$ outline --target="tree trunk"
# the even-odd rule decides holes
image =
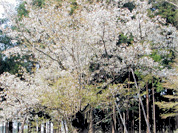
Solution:
[[[146,107],[147,111],[147,121],[149,124],[149,95],[148,86],[148,82],[146,82],[146,105],[147,109]],[[150,127],[147,127],[147,133],[149,133],[149,129],[148,128]]]
[[[94,133],[94,129],[93,120],[93,107],[91,107],[90,112],[89,116],[90,115],[89,117],[90,121],[89,129],[89,133]]]
[[[128,78],[128,90],[127,103],[126,116],[126,126],[129,132],[129,100],[130,96],[129,98],[130,93],[129,95],[130,89],[130,71],[129,69]]]
[[[125,133],[128,133],[125,123],[125,117],[124,119],[125,116],[122,117],[120,110],[116,102],[115,103],[116,107],[119,114],[120,119],[123,125]],[[113,93],[112,95],[114,96]]]
[[[141,133],[141,102],[139,100],[139,133]]]
[[[154,92],[153,81],[152,83],[152,96],[153,100],[152,98],[153,102],[153,133],[156,133],[156,120],[155,107],[155,99]]]
[[[123,112],[123,120],[125,124],[125,112]],[[124,133],[126,133],[126,129],[124,127]],[[126,128],[126,125],[125,126]]]
[[[112,122],[112,133],[117,133],[117,128],[116,124],[117,124],[116,118],[116,114],[115,105],[113,105],[113,109]]]
[[[36,122],[36,132],[38,133],[39,132],[39,128],[37,120]]]
[[[142,101],[141,97],[139,91],[140,93],[140,89],[137,84],[137,83],[133,69],[131,67],[131,70],[135,84],[136,87],[138,91],[139,102],[140,101],[143,113],[146,123],[148,131],[150,132],[148,133],[151,133],[149,123],[147,120],[147,119],[144,107]]]
[[[9,122],[6,122],[5,125],[5,133],[9,133]]]
[[[57,132],[60,133],[61,133],[61,125],[62,127],[61,123],[63,122],[59,121],[58,120],[59,124],[58,122]]]
[[[21,126],[19,133],[23,133],[24,126],[27,118],[27,115],[25,115],[24,119]]]
[[[119,116],[124,127],[124,131],[127,133],[128,133],[125,123],[125,119],[124,121],[125,117],[125,116],[122,117],[120,110],[116,102],[117,101],[114,102],[116,107],[119,114]],[[113,96],[114,99],[114,94],[112,92],[111,90],[111,92]]]
[[[66,128],[67,130],[65,120],[63,118],[63,122],[64,132],[67,133],[67,131]]]
[[[9,133],[12,133],[13,129],[13,122],[11,120],[9,123],[9,130],[8,128]]]
[[[114,123],[112,119],[111,126],[111,132],[114,133],[115,133]]]
[[[134,128],[135,122],[134,124],[135,120],[134,122],[134,110],[132,110],[132,121],[131,126],[132,124],[132,131],[131,129],[132,133],[136,132],[134,130]]]

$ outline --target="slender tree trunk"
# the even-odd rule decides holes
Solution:
[[[44,133],[46,133],[46,123],[44,123]]]
[[[125,112],[123,112],[123,120],[125,124],[125,113]],[[124,127],[124,133],[126,133],[126,129]],[[126,126],[127,125],[125,125],[125,126]]]
[[[57,121],[59,122],[58,125],[58,130],[57,128],[58,133],[61,133],[61,125],[62,127],[61,122],[63,121]]]
[[[94,133],[94,129],[93,120],[93,107],[91,107],[90,112],[89,116],[90,115],[89,117],[90,121],[89,129],[89,133]]]
[[[12,133],[13,129],[13,122],[11,120],[9,123],[9,130],[8,128],[9,132],[10,133]]]
[[[124,129],[125,133],[128,133],[125,123],[125,119],[124,121],[125,117],[124,116],[122,117],[120,110],[115,100],[114,104],[115,103],[117,110],[119,114],[119,116],[124,127]],[[114,95],[112,91],[111,92],[113,96],[114,99]]]
[[[134,110],[132,110],[132,131],[131,129],[132,133],[134,133],[134,126],[135,125],[134,121],[135,123],[134,118]]]
[[[117,133],[117,128],[116,123],[117,125],[116,116],[116,112],[115,105],[113,105],[113,109],[112,122],[112,133]]]
[[[64,132],[67,133],[65,120],[63,119]]]
[[[6,122],[5,125],[5,133],[9,133],[9,122]]]
[[[142,109],[144,117],[146,122],[147,128],[149,132],[150,133],[151,133],[150,128],[149,121],[148,123],[147,119],[144,107],[140,96],[140,94],[139,92],[138,94],[139,100],[141,104]],[[138,91],[138,93],[140,89],[137,84],[137,83],[133,69],[131,67],[131,71],[134,79],[135,85]]]
[[[111,126],[111,132],[114,133],[115,133],[114,124],[113,120],[112,119]]]
[[[124,116],[122,117],[120,110],[116,102],[115,103],[116,107],[119,114],[120,119],[123,125],[125,133],[128,133],[125,123],[125,119]],[[113,94],[113,96],[114,96],[114,95]]]
[[[76,133],[75,129],[72,127],[71,122],[71,121],[67,119],[66,121],[68,130],[68,132]],[[51,128],[53,131],[52,121],[51,123]]]
[[[139,100],[139,133],[141,133],[141,102]]]
[[[168,119],[169,119],[169,123],[168,130],[169,133],[173,133],[171,129],[171,125],[170,118],[171,120],[170,116]]]
[[[178,116],[175,117],[176,125],[176,129],[178,129]]]
[[[39,128],[37,120],[36,122],[36,132],[38,133],[39,132]]]
[[[25,115],[25,116],[22,123],[19,133],[23,133],[24,126],[27,118],[27,115]]]
[[[147,109],[146,107],[147,111],[147,121],[149,124],[149,95],[148,86],[148,82],[146,82],[146,105]],[[150,127],[147,127],[147,133],[149,133],[149,129],[148,128]]]
[[[153,80],[152,82],[152,96],[153,100],[152,98],[153,102],[153,133],[156,133],[156,120],[155,107],[155,98],[154,93]]]
[[[30,123],[28,122],[27,126],[28,124],[28,130],[27,128],[28,133],[30,132]]]
[[[127,103],[126,116],[126,126],[129,132],[129,106],[128,108],[129,104],[129,100],[130,96],[129,98],[130,86],[130,70],[129,68],[128,79],[128,90]]]

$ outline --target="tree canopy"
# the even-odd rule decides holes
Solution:
[[[131,132],[135,130],[141,132],[141,129],[148,132],[165,131],[167,126],[169,131],[173,131],[176,127],[171,126],[167,123],[168,119],[163,120],[160,116],[154,115],[157,110],[161,115],[167,106],[170,112],[177,112],[177,107],[176,100],[168,101],[171,99],[177,99],[176,81],[170,82],[177,74],[175,65],[177,58],[177,45],[178,39],[177,24],[177,17],[178,11],[175,5],[168,2],[161,2],[138,0],[109,1],[69,0],[65,1],[59,0],[24,0],[18,5],[17,14],[7,19],[13,25],[5,28],[1,26],[2,36],[1,43],[8,47],[2,50],[0,58],[1,64],[0,68],[1,108],[0,114],[3,121],[11,121],[17,119],[24,125],[28,119],[31,123],[37,120],[42,123],[48,120],[54,123],[57,128],[64,127],[65,132],[93,132],[97,131],[108,132]],[[10,44],[14,39],[17,43],[16,45]],[[172,123],[175,119],[169,119]],[[165,124],[159,124],[160,121]],[[172,102],[176,103],[169,105]],[[168,104],[163,103],[168,102]]]

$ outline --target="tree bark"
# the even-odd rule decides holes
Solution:
[[[9,122],[6,122],[5,125],[5,133],[9,133]]]
[[[132,131],[131,129],[132,133],[136,132],[134,130],[134,123],[135,125],[134,121],[135,123],[134,118],[134,110],[132,110],[132,121],[131,126],[132,124]]]
[[[11,120],[9,123],[9,130],[8,128],[9,133],[12,133],[13,131],[13,122]]]
[[[120,119],[123,125],[125,133],[128,133],[125,123],[125,119],[124,116],[122,117],[120,110],[116,102],[115,100],[115,102],[116,108],[119,114]],[[113,97],[115,96],[113,95],[112,93]]]
[[[139,91],[140,93],[140,89],[137,84],[137,83],[133,69],[131,67],[131,71],[134,79],[135,85],[138,91],[138,94],[139,100],[141,104],[142,109],[144,117],[146,122],[147,128],[149,132],[150,133],[151,133],[150,128],[149,121],[148,123],[147,119],[144,107],[141,99],[140,95]]]
[[[114,133],[115,133],[114,124],[113,120],[112,119],[111,126],[111,132]]]
[[[129,131],[129,100],[130,96],[129,98],[130,93],[129,95],[130,89],[130,70],[129,68],[128,79],[128,90],[127,103],[126,116],[126,126]]]
[[[94,129],[93,120],[93,107],[91,107],[90,110],[90,117],[89,115],[90,122],[89,129],[89,133],[94,133]]]
[[[139,133],[141,133],[141,102],[139,100]]]
[[[146,105],[147,109],[146,107],[147,111],[147,121],[149,124],[149,95],[148,86],[148,82],[146,82]],[[149,133],[149,129],[148,128],[150,127],[147,127],[147,133]]]
[[[153,81],[152,83],[152,96],[153,100],[152,98],[153,102],[153,133],[156,133],[156,120],[155,107],[155,99],[154,92]]]
[[[116,114],[115,105],[113,105],[113,109],[112,122],[112,133],[117,133],[117,128],[116,124],[117,124],[116,118]]]
[[[38,133],[39,132],[39,128],[37,120],[36,122],[36,132]]]
[[[67,133],[66,127],[66,123],[64,119],[63,120],[63,124],[65,133]]]
[[[27,118],[27,115],[25,115],[25,116],[22,123],[19,133],[23,133],[24,126]]]
[[[125,112],[123,112],[123,120],[125,124]],[[126,133],[126,129],[125,127],[124,129],[124,133]],[[124,126],[126,127],[126,125]]]

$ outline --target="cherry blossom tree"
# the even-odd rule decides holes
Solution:
[[[153,74],[162,76],[166,71],[171,74],[166,68],[161,71],[157,68],[163,67],[161,63],[155,62],[151,55],[154,49],[160,51],[159,55],[164,55],[170,53],[169,49],[175,49],[178,40],[176,28],[171,25],[168,27],[164,25],[165,20],[160,17],[156,16],[152,19],[147,16],[147,11],[151,6],[145,1],[133,1],[136,7],[131,11],[123,6],[125,2],[130,2],[126,0],[119,3],[112,1],[108,4],[106,1],[89,3],[88,1],[78,0],[70,2],[66,1],[58,2],[54,0],[47,1],[40,7],[34,4],[33,0],[29,0],[22,4],[26,14],[19,19],[15,18],[10,19],[16,30],[9,29],[7,34],[22,43],[19,46],[12,49],[12,53],[17,53],[16,49],[20,48],[20,54],[32,54],[36,67],[29,73],[22,69],[24,81],[15,75],[11,75],[7,73],[2,74],[0,84],[3,89],[2,94],[6,100],[2,103],[3,107],[6,112],[2,111],[6,119],[11,119],[15,117],[23,118],[27,114],[38,106],[43,106],[48,107],[50,115],[60,121],[64,120],[68,122],[70,118],[78,112],[82,110],[91,103],[95,106],[103,101],[97,97],[100,92],[101,96],[112,97],[112,94],[108,91],[102,91],[112,84],[118,85],[122,79],[121,77],[127,74],[130,69],[141,71],[144,75]],[[131,43],[118,43],[121,38],[121,33],[125,36],[133,38]],[[102,87],[102,90],[94,94],[92,88]],[[89,99],[93,94],[95,101]],[[121,87],[113,87],[117,88],[115,93],[120,93],[117,89]],[[72,129],[72,126],[67,125]]]

